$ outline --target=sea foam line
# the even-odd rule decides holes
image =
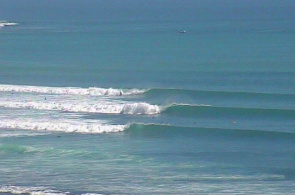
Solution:
[[[122,89],[104,88],[100,88],[92,87],[88,88],[64,87],[56,87],[38,86],[34,86],[14,85],[0,85],[0,91],[5,92],[13,92],[30,93],[34,93],[53,94],[74,95],[82,95],[103,96],[109,96],[138,95],[143,93],[147,90],[133,89]]]
[[[58,190],[51,189],[47,187],[37,187],[19,186],[0,186],[0,193],[5,193],[18,194],[22,194],[39,195],[69,195],[72,193],[68,192],[62,192]],[[80,195],[102,195],[104,194],[90,193],[84,193]]]
[[[15,186],[0,186],[0,193],[5,193],[18,194],[22,194],[39,195],[66,195],[70,193],[68,192],[62,192],[55,190],[50,189],[43,187],[33,187]]]
[[[96,124],[91,124],[79,123],[75,124],[66,122],[51,121],[47,122],[42,121],[26,120],[4,120],[0,121],[0,128],[5,129],[31,130],[42,131],[55,131],[71,133],[73,132],[82,133],[91,133],[95,134],[104,133],[110,133],[121,132],[125,130],[128,126],[129,125],[118,125]]]
[[[141,115],[152,115],[160,113],[160,107],[156,105],[151,105],[147,103],[140,103],[110,104],[96,103],[98,104],[76,103],[55,103],[51,102],[47,103],[41,102],[18,102],[2,101],[0,103],[0,107],[13,108],[23,108],[27,109],[46,110],[55,110],[69,112],[81,112],[90,113],[113,114],[118,114]]]
[[[18,25],[18,23],[8,22],[4,21],[0,21],[0,28],[4,27],[5,26],[13,26]]]

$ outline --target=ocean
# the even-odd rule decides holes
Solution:
[[[210,194],[295,194],[295,18],[293,1],[268,0],[254,1],[214,0],[210,1],[192,0],[183,1],[177,0],[124,0],[96,1],[92,0],[0,1],[0,194],[85,195]]]

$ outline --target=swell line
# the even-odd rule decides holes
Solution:
[[[94,124],[77,123],[73,123],[57,121],[53,121],[45,122],[47,121],[27,120],[2,120],[0,123],[0,129],[28,130],[35,131],[50,131],[54,132],[77,133],[93,134],[110,133],[114,133],[123,132],[127,135],[154,136],[165,136],[170,137],[183,135],[196,136],[212,136],[217,138],[221,136],[228,137],[243,138],[252,137],[261,137],[271,139],[284,138],[288,138],[292,139],[295,138],[295,133],[293,132],[266,130],[239,129],[235,128],[219,128],[199,127],[195,127],[175,126],[167,124],[136,123],[134,123],[123,125]]]
[[[159,136],[157,135],[176,136],[188,134],[191,135],[202,136],[200,135],[207,136],[211,135],[214,136],[232,136],[237,138],[240,137],[256,137],[275,138],[273,139],[280,138],[295,138],[295,133],[291,132],[270,131],[266,130],[253,130],[249,129],[221,128],[196,127],[189,127],[177,126],[158,124],[152,124],[134,123],[127,126],[124,132],[136,135],[152,135]]]
[[[180,104],[174,104],[163,109],[161,113],[169,115],[186,116],[240,116],[244,116],[248,117],[255,116],[264,116],[283,117],[294,118],[295,116],[295,110],[287,109],[271,109],[259,108],[227,107],[222,107],[207,105],[200,105]]]
[[[290,97],[295,97],[295,94],[289,93],[270,93],[258,92],[238,91],[220,91],[200,90],[187,89],[169,88],[152,88],[147,90],[146,90],[145,94],[151,96],[159,94],[159,95],[168,94],[175,94],[180,95],[178,94],[189,95],[196,95],[217,96],[215,95],[224,96],[237,96],[246,97],[253,96],[257,97],[257,96],[261,97],[265,97],[274,96],[281,97],[286,96],[292,98]]]
[[[179,95],[198,96],[215,97],[230,97],[251,98],[255,97],[256,98],[295,98],[295,94],[275,93],[262,93],[256,92],[222,91],[218,91],[196,90],[188,89],[166,88],[161,88],[139,89],[121,89],[107,88],[91,87],[87,88],[73,87],[61,87],[39,86],[17,85],[12,85],[0,84],[0,92],[25,93],[37,93],[48,94],[71,95],[80,95],[103,96],[122,96],[139,95],[143,94],[147,96],[147,97]]]
[[[58,103],[52,102],[40,102],[34,101],[30,102],[8,101],[0,101],[0,107],[11,108],[22,108],[26,109],[47,110],[54,110],[68,112],[96,113],[105,114],[117,114],[140,115],[152,115],[161,114],[178,116],[185,117],[191,117],[189,116],[198,117],[204,116],[211,117],[224,117],[228,116],[233,117],[237,117],[241,116],[246,117],[278,117],[295,118],[295,110],[289,109],[273,109],[259,108],[237,107],[222,107],[207,105],[176,104],[173,104],[169,106],[164,106],[152,105],[144,102],[134,103],[107,103],[103,102],[99,103],[88,103],[59,102]]]

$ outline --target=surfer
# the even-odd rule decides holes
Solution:
[[[179,33],[184,34],[188,32],[185,30],[180,30]]]

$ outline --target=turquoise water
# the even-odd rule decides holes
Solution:
[[[29,1],[14,7],[16,1],[3,2],[0,14],[0,19],[19,24],[0,28],[0,194],[132,194],[295,194],[295,96],[294,15],[292,2],[272,1],[268,4],[253,2],[247,5],[243,1],[239,3],[228,0],[224,5],[215,1],[214,6],[200,1],[173,1],[169,3],[165,1],[128,1],[124,4],[120,1],[98,2],[87,0],[85,4],[77,0],[60,4],[56,0],[50,3]],[[188,33],[178,33],[184,29]]]

